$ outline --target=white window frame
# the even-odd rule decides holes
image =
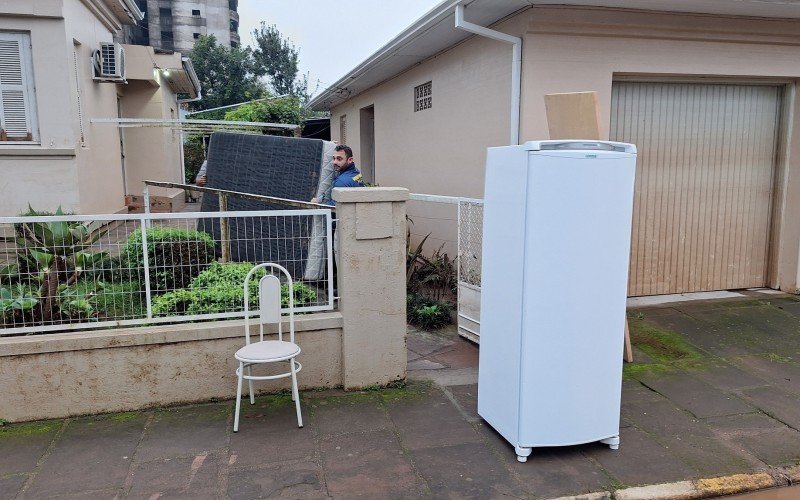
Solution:
[[[21,144],[29,144],[40,143],[35,92],[35,86],[33,74],[33,66],[31,38],[30,32],[16,32],[0,31],[0,40],[13,40],[19,42],[20,46],[20,61],[23,83],[22,82],[26,111],[26,116],[32,137],[31,141],[20,140],[6,141],[0,141],[0,145]],[[3,112],[2,103],[2,99],[0,99],[0,120],[5,121],[2,117]],[[0,82],[0,91],[2,91],[2,82]]]

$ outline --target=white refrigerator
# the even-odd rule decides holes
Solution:
[[[534,447],[564,446],[599,441],[618,448],[625,314],[631,233],[636,147],[627,143],[577,141],[535,141],[517,146],[489,148],[487,152],[482,252],[481,335],[479,358],[478,413],[514,446],[519,461],[525,462]]]

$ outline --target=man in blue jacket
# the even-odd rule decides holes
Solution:
[[[333,158],[333,162],[336,172],[336,176],[332,184],[332,188],[343,187],[363,187],[364,185],[361,174],[354,162],[352,150],[349,146],[343,145],[337,145],[334,150]],[[311,203],[318,203],[335,206],[335,201],[331,199],[330,193],[328,193],[322,198],[312,198]]]

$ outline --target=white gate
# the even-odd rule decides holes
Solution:
[[[410,200],[457,205],[458,211],[457,222],[458,226],[457,259],[458,288],[457,293],[457,305],[458,331],[460,335],[474,342],[479,343],[480,327],[480,305],[483,215],[483,200],[479,199],[411,193]]]

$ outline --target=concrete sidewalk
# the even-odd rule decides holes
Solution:
[[[649,498],[657,490],[638,486],[671,483],[658,489],[666,494],[705,496],[800,482],[800,301],[792,296],[758,296],[709,302],[689,302],[629,311],[637,363],[625,366],[620,450],[614,452],[599,444],[535,450],[526,464],[517,463],[513,449],[476,414],[477,348],[448,329],[433,333],[409,331],[409,382],[405,387],[352,393],[338,391],[308,392],[301,394],[306,427],[297,429],[289,395],[262,396],[254,407],[244,402],[240,433],[232,434],[232,401],[200,405],[15,425],[0,426],[0,498],[354,498],[501,498],[548,498],[597,492],[596,497]]]

